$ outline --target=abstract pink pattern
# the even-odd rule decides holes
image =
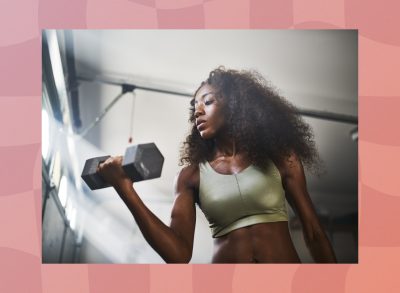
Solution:
[[[383,44],[359,35],[359,96],[399,96],[400,88],[400,84],[398,81],[398,70],[400,67],[400,61],[399,48],[391,45]]]
[[[41,133],[41,101],[39,96],[29,97],[23,97],[19,96],[15,97],[10,97],[4,96],[1,98],[0,117],[9,123],[0,123],[0,133],[2,134],[0,137],[0,147],[13,146],[31,144],[36,144],[39,148]]]
[[[0,176],[2,179],[2,186],[0,190],[0,196],[7,196],[23,192],[32,192],[33,188],[32,175],[35,171],[33,169],[37,153],[40,151],[40,144],[30,144],[26,145],[0,147],[0,159],[2,163],[0,166]]]
[[[58,292],[62,293],[77,292],[84,293],[95,292],[97,291],[90,291],[88,273],[88,265],[42,265],[42,280],[43,292],[46,293]]]
[[[300,0],[267,1],[259,0],[228,1],[224,0],[114,0],[29,0],[8,0],[0,2],[0,134],[1,183],[0,193],[0,292],[196,292],[336,292],[400,292],[400,280],[397,273],[400,260],[400,239],[398,233],[400,202],[398,166],[400,162],[399,111],[400,90],[399,73],[400,64],[399,1],[345,0],[334,1]],[[360,219],[359,264],[352,265],[168,265],[41,265],[41,183],[40,120],[41,72],[41,28],[79,29],[115,28],[160,29],[177,28],[245,28],[257,29],[289,28],[308,29],[359,29],[359,129]]]
[[[205,24],[206,28],[220,29],[225,28],[249,28],[250,23],[249,10],[249,2],[246,0],[233,1],[227,0],[217,0],[213,1],[210,1],[204,4]],[[229,7],[229,10],[224,8]]]
[[[398,267],[400,260],[400,251],[399,247],[394,248],[368,247],[362,247],[361,245],[359,254],[360,258],[360,264],[350,266],[347,274],[345,288],[345,293],[358,292],[368,293],[381,292],[395,293],[400,291],[400,279],[398,276]]]
[[[193,275],[192,279],[193,289],[193,293],[200,293],[209,291],[211,288],[216,292],[232,292],[232,286],[234,270],[237,265],[213,265],[209,266],[205,265],[193,265]]]
[[[61,28],[86,28],[86,9],[87,5],[86,1],[74,0],[41,0],[39,3],[39,22],[40,28]]]
[[[129,1],[134,2],[134,3],[139,4],[150,7],[155,7],[156,4],[156,0],[131,0]]]
[[[258,29],[268,29],[283,28],[287,28],[293,25],[293,0],[272,1],[274,0],[250,0],[250,24],[251,28]]]
[[[359,156],[360,160],[359,165],[360,172],[359,179],[361,183],[378,191],[380,191],[389,195],[400,198],[399,187],[400,189],[400,183],[398,179],[398,167],[400,163],[400,147],[395,147],[384,145],[365,142],[361,139],[359,142]]]
[[[41,44],[40,40],[37,36],[36,38],[23,40],[17,44],[4,47],[0,47],[0,96],[40,96],[41,94]]]
[[[35,203],[32,191],[6,196],[0,197],[0,229],[1,233],[0,242],[0,247],[6,247],[27,253],[39,258],[41,255],[41,248],[40,241],[41,235],[36,233],[38,232],[36,218]],[[9,220],[13,218],[13,222]]]
[[[400,115],[398,115],[400,107],[400,96],[390,97],[380,97],[370,96],[368,97],[359,97],[359,108],[360,118],[364,123],[365,127],[360,127],[359,131],[361,136],[363,137],[363,141],[367,142],[389,146],[395,146],[400,147],[400,135],[398,131],[398,127],[400,124]]]
[[[183,8],[173,9],[158,9],[157,12],[158,23],[160,28],[168,28],[172,29],[177,28],[182,28],[193,29],[204,28],[204,12],[203,5],[192,6]]]
[[[140,292],[149,292],[150,284],[150,274],[149,265],[138,265],[134,266],[130,265],[88,265],[88,273],[90,292],[102,293],[117,292],[121,293]]]
[[[105,28],[109,29],[118,28],[134,28],[139,29],[146,28],[148,29],[157,28],[157,12],[155,8],[151,6],[145,5],[136,1],[118,0],[113,1],[103,0],[87,0],[87,24],[88,28]],[[109,14],[111,10],[113,13]]]
[[[350,0],[345,1],[344,12],[346,20],[346,26],[357,27],[361,35],[377,42],[399,46],[400,44],[400,34],[398,33],[400,25],[400,19],[398,16],[398,11],[400,11],[400,2],[395,0],[378,1],[368,0]]]
[[[162,265],[150,265],[150,293],[164,292],[168,293],[179,292],[193,292],[192,283],[193,270],[193,266],[190,266],[182,264],[176,264],[166,265],[160,264]],[[179,282],[175,281],[177,276],[179,276]]]
[[[204,0],[155,0],[157,10],[158,9],[173,9],[171,10],[179,9],[196,6],[203,4]]]
[[[29,1],[19,0],[5,0],[1,2],[0,17],[0,47],[4,47],[14,45],[25,41],[31,39],[37,38],[40,34],[40,30],[38,22],[38,0]]]
[[[282,264],[266,265],[262,264],[256,265],[242,264],[240,265],[236,265],[235,268],[232,283],[233,293],[249,292],[256,293],[263,293],[267,291],[272,292],[288,293],[292,292],[292,281],[300,265],[296,264]]]
[[[292,285],[292,293],[299,293],[304,292],[313,293],[324,292],[329,293],[344,292],[346,280],[346,275],[350,266],[350,265],[337,264],[333,266],[325,264],[326,265],[303,265],[299,267],[295,274],[293,278]]]
[[[360,192],[362,196],[361,200],[361,209],[362,213],[360,223],[360,232],[359,245],[364,246],[391,247],[400,246],[400,233],[393,233],[393,224],[400,224],[400,214],[397,209],[400,205],[400,196],[393,196],[377,191],[362,184]]]
[[[42,292],[41,271],[42,266],[40,257],[22,251],[18,249],[3,247],[0,246],[0,258],[1,262],[0,269],[0,292]]]
[[[295,25],[302,23],[314,22],[315,23],[328,23],[335,26],[339,28],[344,26],[345,22],[344,15],[344,0],[334,1],[303,0],[293,0],[293,7],[294,13],[293,17]]]

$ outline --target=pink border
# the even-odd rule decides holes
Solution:
[[[325,1],[313,0],[210,0],[182,0],[178,1],[158,0],[89,0],[81,1],[59,0],[13,0],[0,3],[0,112],[1,126],[0,151],[2,184],[0,190],[0,292],[267,292],[400,292],[400,279],[397,275],[400,258],[400,234],[396,232],[400,221],[400,184],[398,167],[400,163],[400,137],[398,133],[400,101],[400,84],[398,80],[400,64],[400,33],[398,35],[400,2],[393,0],[383,2],[354,0]],[[43,28],[237,28],[247,29],[276,28],[288,29],[355,28],[359,30],[359,163],[360,217],[359,264],[353,265],[168,265],[41,265],[41,165],[40,142],[41,50],[40,33]]]

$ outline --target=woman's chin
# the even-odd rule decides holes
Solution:
[[[210,139],[214,137],[214,134],[210,132],[205,130],[206,131],[200,131],[200,136],[205,140],[206,140]]]

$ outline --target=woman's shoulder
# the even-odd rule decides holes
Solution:
[[[176,183],[179,185],[185,185],[185,186],[197,188],[199,184],[199,166],[197,165],[187,165],[182,168],[178,173],[176,177]]]
[[[280,173],[282,178],[292,175],[295,173],[302,172],[303,168],[301,160],[295,152],[290,152],[290,153],[284,156],[282,156],[278,159],[273,160],[273,161]]]

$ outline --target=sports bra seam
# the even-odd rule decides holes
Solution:
[[[246,215],[250,210],[246,201],[243,196],[240,186],[238,179],[235,173],[234,175],[235,179],[239,193],[241,200],[243,204],[246,208]]]

